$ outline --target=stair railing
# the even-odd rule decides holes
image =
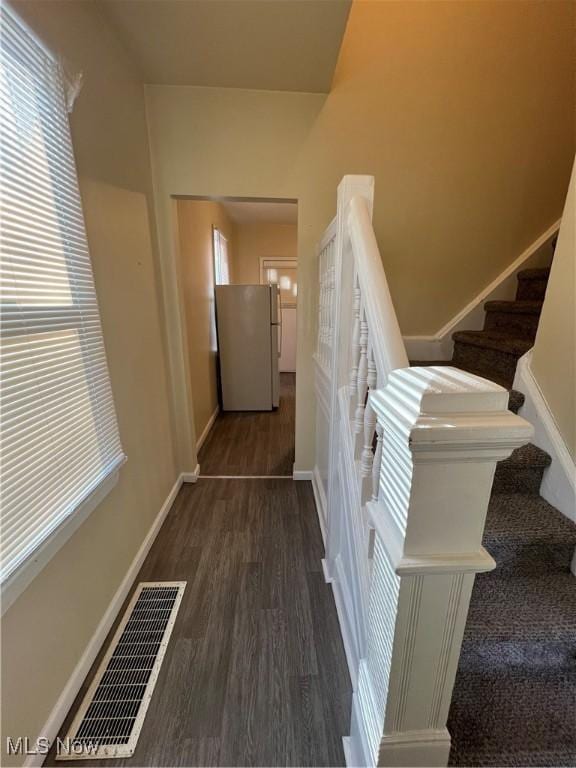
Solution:
[[[345,739],[348,765],[446,766],[451,742],[446,723],[475,573],[491,570],[496,564],[480,544],[496,463],[531,438],[531,425],[507,410],[508,391],[491,382],[450,367],[410,368],[372,225],[373,177],[346,175],[339,186],[336,218],[327,230],[319,248],[319,310],[316,387],[317,399],[315,494],[326,547],[325,578],[332,584],[354,692],[349,739]]]

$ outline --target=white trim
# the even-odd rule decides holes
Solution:
[[[180,478],[180,483],[196,483],[200,476],[200,466],[201,465],[197,464],[193,472],[185,472],[181,473]]]
[[[526,399],[519,413],[534,425],[534,443],[551,455],[552,462],[549,468],[545,471],[540,491],[542,497],[570,519],[576,522],[576,466],[565,443],[548,404],[531,369],[532,350],[530,350],[518,361],[513,387],[524,394]]]
[[[298,470],[294,469],[292,477],[294,481],[313,481],[313,470]]]
[[[343,643],[353,691],[357,690],[358,671],[354,641],[353,638],[354,630],[350,623],[354,620],[347,611],[346,606],[346,599],[343,592],[346,584],[342,581],[341,574],[340,559],[338,555],[335,564],[336,574],[331,574],[327,560],[323,558],[322,563],[323,573],[326,583],[331,584],[339,623],[340,631]]]
[[[126,461],[124,457],[71,514],[48,536],[6,580],[1,587],[1,616],[5,613],[43,569],[116,485],[118,480],[120,467]]]
[[[345,765],[349,768],[354,768],[357,764],[354,757],[353,757],[350,737],[343,737],[342,742],[345,760]]]
[[[324,557],[321,561],[323,575],[326,583],[330,585],[333,581],[333,578],[330,573],[328,563],[327,561]]]
[[[317,253],[319,253],[336,237],[337,227],[337,216],[335,215],[326,228],[320,242],[317,246]]]
[[[181,474],[174,484],[140,547],[125,576],[109,604],[102,618],[66,684],[49,716],[39,733],[39,737],[47,738],[51,742],[55,740],[60,728],[108,634],[159,531],[178,494],[183,481]],[[24,763],[25,767],[41,766],[45,758],[44,754],[38,753],[27,758]]]
[[[379,764],[391,766],[426,766],[430,768],[436,766],[447,766],[451,744],[451,737],[446,727],[439,729],[416,730],[384,735],[381,740],[379,751]]]
[[[543,262],[541,251],[559,231],[561,221],[560,219],[553,224],[529,246],[471,301],[465,306],[448,322],[433,335],[404,336],[404,341],[410,360],[450,360],[452,356],[452,334],[459,330],[482,330],[485,315],[483,306],[486,301],[513,299],[515,292],[517,273],[523,269],[534,266],[542,266]],[[532,261],[536,263],[526,263]]]
[[[317,466],[315,466],[312,472],[312,484],[315,503],[324,547],[326,546],[326,520],[327,502],[321,477]]]
[[[269,285],[268,281],[264,280],[264,269],[265,271],[264,263],[268,261],[273,262],[279,262],[279,266],[297,269],[298,267],[298,257],[285,257],[265,256],[261,256],[259,259],[259,272],[260,284],[265,285]]]
[[[208,436],[208,435],[218,416],[219,412],[219,406],[217,406],[212,414],[209,419],[203,431],[200,436],[197,440],[196,445],[196,452],[199,452]]]
[[[199,479],[208,480],[228,480],[232,479],[241,480],[252,480],[256,479],[263,480],[279,479],[288,480],[293,480],[292,475],[203,475],[199,475]]]

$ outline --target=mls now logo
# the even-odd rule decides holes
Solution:
[[[50,740],[45,737],[40,737],[35,741],[31,741],[29,737],[19,737],[15,739],[11,737],[7,737],[6,742],[6,750],[8,755],[36,755],[40,754],[44,755],[48,753],[51,745]]]
[[[61,739],[57,737],[56,744],[56,751],[59,756],[69,756],[84,757],[96,755],[98,748],[98,743],[95,744],[90,741],[82,741],[69,738]]]
[[[6,742],[6,750],[8,755],[47,755],[51,746],[51,741],[46,737],[40,737],[34,742],[27,737],[19,737],[15,739],[11,737],[7,737]],[[56,743],[56,750],[58,755],[67,756],[91,756],[97,754],[98,745],[88,741],[79,741],[69,738],[63,739],[57,738]]]

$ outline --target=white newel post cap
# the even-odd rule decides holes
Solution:
[[[377,529],[382,523],[392,551],[396,550],[397,570],[409,570],[411,562],[426,559],[433,565],[435,557],[439,563],[447,558],[478,563],[469,570],[484,570],[492,566],[481,562],[487,559],[481,541],[496,462],[508,457],[512,451],[530,440],[534,430],[527,421],[508,410],[509,391],[495,383],[452,367],[431,366],[396,369],[392,372],[385,387],[370,393],[370,402],[384,431],[384,448],[380,476],[379,502],[369,504],[370,514]]]

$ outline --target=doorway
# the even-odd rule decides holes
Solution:
[[[296,336],[297,290],[298,286],[297,279],[297,259],[286,257],[260,257],[260,283],[278,285],[281,323],[279,369],[281,373],[296,373]]]
[[[295,423],[296,326],[298,286],[297,234],[297,203],[293,200],[262,200],[230,198],[209,199],[178,197],[176,201],[179,265],[183,313],[186,322],[190,388],[201,474],[209,476],[291,476],[294,462]]]

